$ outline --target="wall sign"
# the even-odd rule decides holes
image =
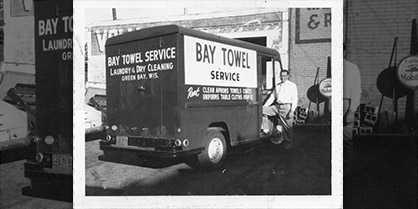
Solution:
[[[273,30],[278,31],[277,35],[281,41],[282,19],[282,12],[272,12],[268,13],[256,14],[237,16],[232,16],[201,19],[194,19],[188,20],[186,16],[184,20],[178,20],[166,22],[136,23],[117,24],[113,25],[99,26],[101,25],[90,27],[91,35],[90,39],[91,41],[91,55],[100,55],[104,54],[104,51],[106,40],[114,36],[141,29],[151,27],[162,25],[173,24],[179,25],[196,30],[205,32],[218,34],[221,33],[236,33],[252,31],[269,31]]]
[[[326,42],[331,42],[331,8],[296,8],[296,13],[295,44],[315,43]]]
[[[400,82],[405,86],[412,89],[417,89],[418,87],[418,55],[413,55],[415,56],[410,56],[403,59],[398,66],[397,71],[397,76]]]
[[[330,78],[326,78],[322,80],[319,84],[319,90],[322,95],[326,97],[331,97],[332,93],[332,79]]]
[[[12,17],[27,16],[33,16],[34,14],[33,5],[33,1],[31,0],[23,0],[19,1],[10,1],[11,6],[10,11],[10,13]]]

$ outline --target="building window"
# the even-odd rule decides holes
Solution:
[[[33,16],[33,1],[31,0],[12,0],[14,1],[10,1],[11,5],[11,15],[12,17],[27,16]]]
[[[4,61],[4,34],[3,30],[4,22],[4,15],[3,0],[0,0],[0,61]]]

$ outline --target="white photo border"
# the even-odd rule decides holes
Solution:
[[[132,0],[128,1],[104,0],[74,0],[74,65],[73,91],[74,95],[74,131],[74,175],[73,208],[80,208],[251,208],[255,209],[260,208],[342,208],[343,197],[342,180],[342,155],[343,151],[342,134],[342,121],[343,55],[342,51],[343,35],[343,1],[335,0],[306,1],[298,0],[284,0],[268,1],[264,0],[218,1],[205,0],[201,1],[148,1]],[[332,99],[332,132],[331,137],[332,151],[331,160],[332,168],[331,183],[331,195],[291,196],[286,195],[280,196],[268,196],[264,195],[254,196],[164,196],[85,196],[85,151],[84,128],[84,95],[85,89],[84,78],[84,43],[86,43],[84,18],[86,8],[141,8],[174,7],[238,7],[238,5],[252,7],[302,8],[312,7],[317,8],[331,8],[332,20]]]

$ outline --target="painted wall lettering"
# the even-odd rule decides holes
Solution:
[[[331,8],[296,8],[296,37],[295,41],[297,44],[310,43],[327,42],[331,42]]]

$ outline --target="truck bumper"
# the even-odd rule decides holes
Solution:
[[[185,157],[197,154],[203,151],[204,148],[201,148],[189,150],[157,150],[153,148],[144,148],[132,146],[117,146],[113,144],[111,146],[108,142],[104,141],[100,141],[100,148],[104,153],[105,157],[99,157],[100,160],[105,160],[106,156],[106,153],[127,153],[134,154],[138,156],[149,158],[178,158]]]
[[[102,132],[105,130],[103,126],[98,126],[100,127],[97,127],[85,129],[85,135],[91,134],[95,133]]]
[[[23,137],[25,138],[21,138],[8,141],[4,141],[0,142],[0,151],[3,151],[15,149],[28,146],[33,142],[33,141],[34,140],[29,137]]]
[[[38,163],[34,162],[26,162],[24,165],[24,175],[31,180],[31,185],[27,187],[22,188],[22,195],[42,198],[51,199],[62,201],[72,202],[73,198],[72,196],[73,192],[73,180],[72,171],[52,171],[44,170]]]
[[[85,140],[88,141],[99,139],[104,139],[106,136],[106,131],[102,125],[101,127],[99,127],[88,129],[85,130]]]

